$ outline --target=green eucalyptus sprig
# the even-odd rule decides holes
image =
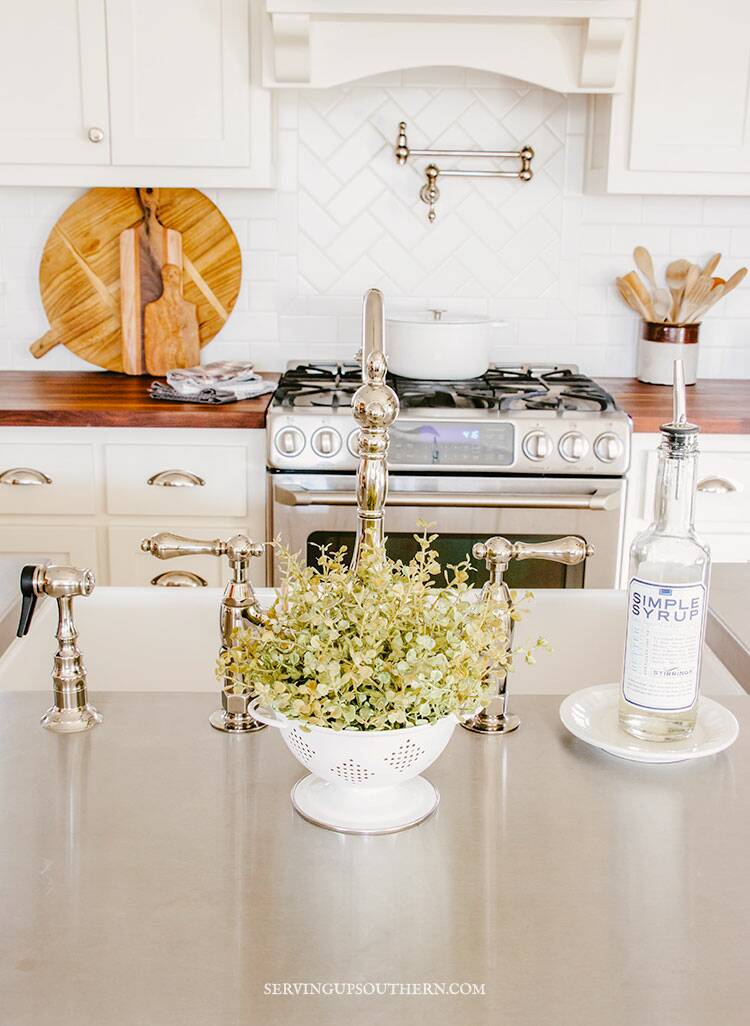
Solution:
[[[323,547],[315,567],[306,566],[300,557],[277,545],[283,569],[283,588],[262,629],[237,631],[233,646],[220,660],[218,675],[234,678],[237,690],[251,688],[263,705],[296,720],[338,730],[385,730],[433,723],[450,714],[470,714],[488,702],[487,672],[491,666],[513,666],[502,605],[480,602],[469,586],[469,560],[442,569],[433,544],[437,537],[426,530],[414,536],[419,550],[408,563],[391,560],[380,549],[365,549],[357,569],[350,569],[345,548],[332,552]],[[514,620],[521,614],[514,604],[508,611]]]

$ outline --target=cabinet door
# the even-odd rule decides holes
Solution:
[[[716,0],[709,4],[685,4],[684,0],[641,0],[634,84],[630,168],[636,171],[734,173],[750,171],[750,109],[747,102],[750,79],[750,5],[746,0]]]
[[[16,3],[3,3],[0,25],[0,163],[21,164],[108,164],[110,159],[104,0],[24,0]]]
[[[248,0],[107,0],[107,15],[110,95],[113,131],[113,164],[130,165],[214,167],[247,166],[250,160],[249,59]]]

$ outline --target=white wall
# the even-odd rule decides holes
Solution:
[[[243,250],[243,287],[236,309],[221,334],[204,352],[204,359],[251,358],[261,368],[278,369],[289,359],[350,358],[357,345],[361,296],[368,286],[384,288],[390,306],[436,306],[482,312],[511,322],[497,331],[496,360],[576,362],[591,374],[632,374],[638,320],[618,301],[611,280],[632,266],[631,249],[640,242],[651,249],[659,270],[672,257],[704,258],[719,249],[725,277],[750,258],[750,200],[730,198],[599,197],[582,194],[582,179],[586,102],[481,73],[451,69],[417,70],[384,76],[334,90],[282,92],[279,97],[279,179],[277,191],[208,191],[233,224]],[[44,240],[55,219],[81,191],[76,189],[0,188],[0,368],[70,369],[88,366],[60,347],[38,362],[27,353],[28,344],[48,328],[38,294],[37,271]],[[407,120],[411,146],[501,148],[529,142],[536,151],[534,180],[526,185],[512,180],[444,180],[436,225],[428,225],[425,206],[417,199],[420,178],[415,166],[398,167],[392,153],[398,120]],[[708,377],[750,377],[750,284],[713,309],[702,330],[701,373]]]

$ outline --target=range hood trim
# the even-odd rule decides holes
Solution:
[[[577,93],[612,93],[622,91],[624,58],[636,12],[636,0],[479,0],[464,3],[457,14],[453,0],[369,0],[264,0],[263,83],[268,88],[328,88],[377,74],[413,68],[439,66],[463,67],[502,75],[562,92]]]

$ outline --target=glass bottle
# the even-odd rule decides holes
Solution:
[[[619,704],[619,723],[626,732],[638,738],[657,742],[689,738],[695,727],[699,696],[701,659],[705,630],[710,564],[710,548],[697,537],[693,525],[698,452],[698,427],[686,421],[683,364],[677,359],[674,371],[673,421],[662,425],[653,523],[635,538],[631,547],[627,629],[623,675]]]

